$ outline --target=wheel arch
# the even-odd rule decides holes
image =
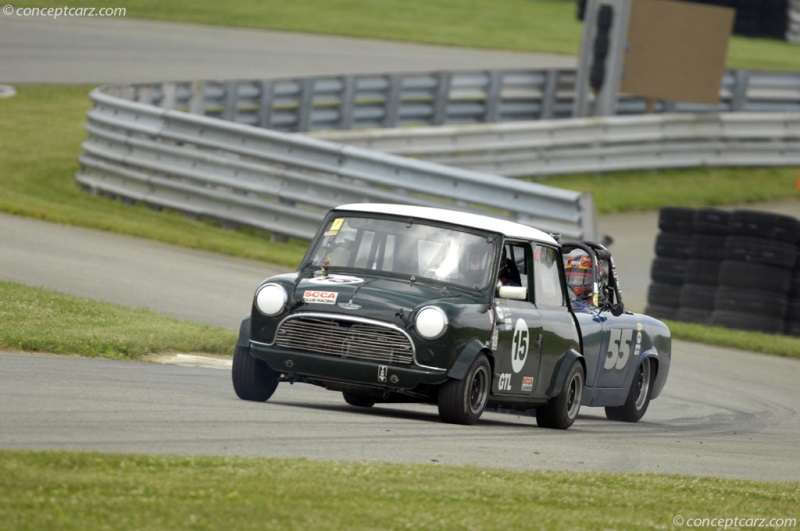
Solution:
[[[558,363],[554,372],[554,376],[551,380],[546,392],[547,397],[551,398],[558,395],[562,389],[570,368],[576,360],[580,362],[584,372],[584,384],[585,386],[586,364],[584,356],[579,352],[571,348],[562,356]]]
[[[482,343],[478,339],[473,339],[460,349],[459,353],[456,360],[447,372],[447,376],[453,379],[460,380],[466,377],[468,371],[472,364],[479,355],[483,353],[488,359],[492,374],[494,374],[495,365],[493,353]]]
[[[246,316],[242,321],[239,329],[239,333],[236,345],[242,347],[249,347],[250,343],[251,333],[251,316]]]

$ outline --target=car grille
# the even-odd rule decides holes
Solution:
[[[413,348],[408,336],[398,329],[364,321],[317,317],[298,317],[285,320],[278,329],[275,343],[278,347],[346,358],[377,362],[394,365],[410,365],[413,359]]]

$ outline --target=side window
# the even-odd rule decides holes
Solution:
[[[558,254],[556,249],[541,245],[537,245],[535,250],[533,263],[534,267],[534,283],[535,301],[537,305],[546,306],[565,306],[565,300],[561,285],[558,264]]]
[[[522,244],[506,243],[503,249],[499,271],[498,279],[503,285],[529,287],[530,265],[530,246]]]

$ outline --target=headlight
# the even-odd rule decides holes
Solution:
[[[288,298],[288,294],[284,288],[277,284],[266,284],[257,291],[255,301],[257,309],[263,314],[269,316],[273,316],[279,314],[285,309]]]
[[[415,326],[418,334],[424,338],[432,340],[441,337],[447,329],[448,321],[446,314],[441,308],[434,306],[427,306],[419,311],[416,316],[415,322]]]

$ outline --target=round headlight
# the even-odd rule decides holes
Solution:
[[[285,289],[281,286],[277,284],[266,284],[258,290],[255,300],[256,306],[261,313],[268,316],[273,316],[278,314],[284,310],[288,299],[288,295]]]
[[[427,339],[435,339],[442,336],[446,330],[448,325],[448,320],[446,314],[441,308],[434,306],[428,306],[418,311],[415,321],[415,326],[419,335]]]

